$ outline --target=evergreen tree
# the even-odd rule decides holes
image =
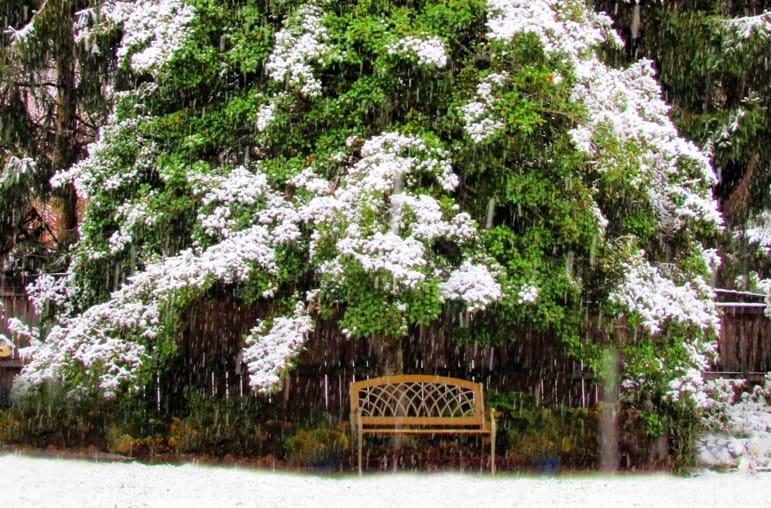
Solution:
[[[771,28],[771,6],[768,2],[753,0],[738,1],[708,0],[695,2],[609,1],[594,1],[595,8],[613,13],[615,25],[626,41],[624,52],[617,55],[621,60],[631,61],[644,56],[653,59],[667,100],[673,107],[672,115],[681,132],[708,152],[719,178],[714,191],[726,221],[726,231],[720,244],[723,263],[718,284],[725,288],[764,290],[768,286],[771,239],[771,191],[771,153],[767,140],[771,125],[769,89],[771,85],[769,67]]]
[[[46,266],[48,270],[65,270],[67,261],[63,256],[77,237],[77,198],[73,185],[65,185],[54,191],[49,180],[56,171],[66,169],[85,155],[85,146],[94,136],[105,115],[104,105],[100,104],[101,85],[107,82],[111,59],[106,61],[93,47],[86,47],[78,38],[77,29],[83,15],[89,12],[87,0],[47,0],[40,2],[3,1],[0,5],[4,23],[0,52],[0,110],[3,114],[0,129],[0,183],[1,201],[0,251],[4,270],[14,273],[35,272]]]

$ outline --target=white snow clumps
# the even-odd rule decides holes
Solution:
[[[576,147],[590,156],[596,163],[593,167],[601,171],[614,167],[630,166],[636,168],[638,185],[648,193],[650,202],[655,209],[662,229],[669,234],[681,229],[690,218],[722,227],[722,219],[708,189],[717,181],[708,156],[692,143],[680,137],[668,116],[669,106],[663,101],[651,61],[641,60],[624,69],[612,69],[599,60],[592,49],[605,41],[621,46],[621,41],[611,27],[611,21],[605,14],[597,14],[586,8],[566,9],[564,0],[488,0],[488,39],[509,42],[521,34],[532,34],[538,37],[547,55],[561,59],[573,68],[575,80],[571,98],[586,109],[585,121],[570,132]],[[476,143],[486,139],[504,126],[503,120],[486,115],[491,105],[489,94],[478,89],[476,98],[462,108],[467,131]],[[622,156],[609,150],[598,136],[611,136],[617,145],[635,144],[634,164],[618,158],[630,156],[627,149]],[[568,10],[571,16],[583,16],[579,19],[568,18]],[[505,83],[499,80],[495,83],[501,86]]]
[[[419,65],[433,66],[439,68],[445,67],[447,63],[447,57],[444,45],[439,37],[434,37],[424,38],[412,36],[407,36],[388,46],[387,49],[388,53],[394,55],[402,55],[416,58]]]
[[[274,297],[280,273],[279,248],[299,242],[307,230],[308,256],[325,298],[352,277],[370,276],[396,303],[392,307],[407,316],[404,295],[426,286],[469,313],[481,311],[503,297],[496,263],[474,252],[478,231],[474,220],[450,199],[459,184],[449,153],[440,141],[399,132],[382,132],[362,141],[351,138],[347,151],[300,172],[277,188],[261,162],[207,170],[187,177],[200,206],[194,246],[171,256],[142,261],[142,269],[107,301],[75,317],[63,318],[43,342],[35,342],[33,359],[19,379],[30,384],[61,377],[67,364],[106,366],[95,383],[110,397],[122,385],[134,384],[145,359],[145,347],[162,329],[159,305],[171,303],[178,292],[203,292],[213,284],[246,281],[255,274],[267,276],[261,297]],[[487,39],[494,44],[510,42],[521,33],[536,35],[549,57],[563,60],[572,70],[572,97],[586,112],[581,124],[569,132],[576,147],[594,161],[600,173],[614,166],[619,156],[605,145],[635,144],[633,167],[639,187],[647,194],[665,233],[675,233],[690,219],[720,225],[720,217],[706,189],[716,180],[706,155],[680,137],[670,120],[650,62],[639,62],[624,70],[611,70],[593,55],[600,42],[619,42],[606,16],[596,14],[574,0],[488,0]],[[196,14],[194,9],[180,0],[106,1],[103,12],[109,21],[124,30],[118,57],[134,71],[154,74],[182,48]],[[641,252],[624,266],[626,277],[611,299],[638,315],[649,333],[658,333],[666,319],[715,331],[719,321],[706,284],[700,279],[679,285],[647,262]],[[141,135],[143,116],[119,120],[116,112],[89,149],[89,158],[56,176],[56,183],[73,180],[81,197],[95,199],[106,190],[119,191],[144,171],[155,170],[156,147]],[[311,99],[322,96],[322,84],[314,72],[339,55],[323,22],[324,10],[308,3],[285,19],[265,64],[270,86]],[[315,326],[299,295],[293,316],[275,316],[251,329],[243,353],[253,388],[266,392],[275,387]],[[470,101],[460,108],[466,133],[475,143],[483,142],[506,127],[505,119],[496,116],[497,95],[511,82],[509,73],[489,71],[479,82]],[[439,36],[407,36],[387,46],[388,53],[429,67],[446,68],[448,53]],[[137,229],[153,224],[151,208],[140,202],[119,207],[114,218],[120,226],[103,252],[89,253],[94,258],[118,253],[129,246]],[[277,93],[256,110],[256,131],[267,136],[281,104]],[[66,305],[67,289],[42,278],[36,287],[41,300]],[[525,283],[516,295],[519,305],[538,301],[539,288]],[[685,394],[696,381],[686,368],[671,389]],[[460,254],[451,261],[435,248],[439,240],[453,242]],[[133,166],[122,163],[124,155],[111,144],[136,151]],[[596,202],[592,208],[600,229],[609,223]],[[700,363],[708,350],[694,346],[691,365]],[[132,104],[141,111],[141,94],[154,85],[145,83]],[[335,166],[335,179],[316,174]]]
[[[707,154],[680,136],[668,116],[669,106],[663,101],[660,87],[655,78],[652,62],[645,60],[634,63],[626,69],[611,69],[598,59],[594,50],[600,43],[622,44],[606,15],[596,13],[577,2],[575,9],[565,8],[571,3],[559,0],[488,0],[487,40],[509,43],[521,34],[531,34],[538,38],[547,56],[561,60],[572,68],[574,81],[570,98],[585,109],[584,120],[569,133],[577,149],[592,158],[592,170],[604,172],[623,166],[633,172],[631,182],[648,196],[648,202],[656,214],[659,229],[666,235],[675,234],[692,221],[721,228],[722,219],[709,189],[717,180]],[[704,330],[716,331],[720,323],[707,284],[700,279],[678,285],[646,261],[640,252],[625,265],[626,278],[610,298],[631,312],[639,314],[643,326],[653,335],[660,331],[664,321],[671,319],[684,324],[692,324]],[[506,85],[506,76],[493,75],[497,79],[491,83],[489,75],[478,86],[476,96],[462,108],[467,133],[477,142],[483,141],[504,127],[504,118],[496,118],[492,110],[491,87]],[[595,206],[601,229],[608,223],[600,207]]]
[[[275,102],[269,102],[269,103],[261,105],[257,113],[256,127],[259,133],[265,131],[272,122],[275,116],[276,104]]]
[[[769,407],[771,400],[771,379],[767,376],[763,386],[757,385],[750,391],[743,393],[738,400],[734,400],[736,389],[742,386],[743,381],[729,380],[713,380],[713,399],[719,400],[724,409],[718,412],[722,417],[711,421],[709,431],[700,437],[696,446],[696,456],[697,466],[722,469],[736,469],[745,473],[753,473],[771,468],[771,411]]]
[[[145,348],[140,344],[122,337],[128,329],[147,337],[154,336],[158,329],[158,310],[154,304],[126,299],[124,292],[118,292],[106,303],[93,306],[81,314],[71,318],[64,317],[48,333],[44,341],[32,339],[30,347],[24,353],[29,360],[15,380],[14,389],[23,391],[29,387],[62,380],[66,371],[76,365],[80,365],[83,375],[78,388],[85,393],[96,385],[106,398],[114,397],[118,388],[124,385],[133,386],[138,372],[146,358]]]
[[[361,147],[361,158],[349,168],[338,188],[313,184],[320,192],[302,211],[308,221],[323,226],[313,234],[310,256],[317,257],[317,245],[335,242],[337,254],[331,259],[320,260],[319,272],[333,279],[344,277],[344,266],[349,261],[355,261],[364,271],[389,275],[383,282],[384,286],[395,293],[415,287],[429,278],[440,276],[447,269],[429,255],[431,242],[439,238],[446,238],[462,243],[470,241],[476,235],[476,228],[470,216],[453,208],[445,211],[434,196],[412,192],[424,176],[429,175],[445,193],[453,191],[458,184],[457,176],[453,173],[448,154],[444,150],[428,147],[423,139],[394,132],[387,132],[369,139]],[[458,284],[444,285],[449,299],[462,299],[477,309],[500,297],[500,289],[489,274],[478,279],[480,294],[461,289],[460,280],[471,268],[470,264],[453,276]],[[317,178],[307,171],[304,176],[314,182]],[[372,224],[373,217],[380,217],[379,226]]]
[[[518,293],[517,302],[519,304],[531,304],[536,302],[538,298],[539,294],[539,290],[536,286],[529,284],[524,284],[520,289]]]
[[[755,244],[767,255],[771,255],[771,211],[764,210],[755,216],[750,218],[748,222],[748,226],[743,232],[749,242]]]
[[[144,341],[152,341],[160,329],[158,305],[172,302],[177,291],[203,291],[215,281],[230,283],[247,279],[256,272],[266,274],[271,281],[279,277],[276,248],[298,241],[303,225],[312,227],[310,253],[319,273],[333,286],[347,276],[343,266],[354,261],[366,272],[388,275],[383,283],[396,295],[430,279],[440,284],[443,297],[461,302],[469,313],[480,310],[501,297],[501,289],[488,266],[466,260],[456,269],[431,255],[430,243],[442,237],[465,245],[476,237],[476,225],[468,214],[459,211],[456,205],[448,207],[431,195],[412,191],[430,178],[439,193],[451,193],[459,183],[445,150],[428,146],[422,138],[391,132],[372,137],[361,145],[358,160],[350,165],[338,185],[315,174],[310,167],[290,180],[290,184],[310,192],[289,197],[272,188],[259,163],[206,174],[191,173],[189,181],[202,206],[198,218],[203,232],[215,243],[208,247],[198,246],[147,264],[104,304],[98,305],[73,318],[66,318],[44,341],[35,345],[35,361],[22,373],[21,385],[35,384],[62,376],[67,362],[80,364],[84,370],[97,363],[106,367],[96,382],[107,397],[114,395],[118,386],[134,384],[145,357]],[[272,390],[314,326],[304,307],[292,317],[274,317],[270,330],[261,324],[252,330],[243,353],[250,374],[250,385],[261,391]],[[117,210],[121,220],[129,224],[144,224],[149,219],[143,207],[129,204]],[[41,278],[38,293],[58,300],[63,288]],[[79,174],[81,185],[88,188],[104,177],[90,167]],[[320,241],[332,241],[337,249],[330,259],[315,250]],[[275,281],[267,283],[262,296],[269,299],[277,288]],[[248,225],[237,219],[247,213]],[[380,230],[370,221],[377,216]]]
[[[493,108],[498,100],[493,94],[494,88],[499,89],[509,77],[507,72],[489,74],[477,85],[475,99],[461,107],[464,123],[464,129],[474,142],[479,143],[490,137],[504,127],[504,122],[499,119],[491,118]]]
[[[262,393],[267,393],[276,387],[280,383],[282,374],[288,369],[290,362],[301,350],[306,338],[314,330],[314,324],[302,302],[298,301],[293,316],[289,317],[276,317],[269,323],[260,322],[254,327],[246,338],[243,353],[243,360],[247,367],[249,374],[249,385]]]
[[[592,54],[592,50],[601,43],[607,41],[622,46],[622,41],[611,28],[612,20],[606,15],[594,12],[579,2],[578,9],[570,9],[566,4],[574,3],[561,0],[488,0],[487,39],[510,42],[519,34],[529,33],[538,37],[546,53],[559,55],[573,62]]]
[[[195,17],[195,9],[188,4],[179,0],[154,0],[120,1],[106,1],[102,8],[103,15],[113,23],[122,27],[123,36],[117,55],[124,62],[128,62],[133,71],[155,73],[164,63],[168,62],[183,45],[189,34],[189,25]]]
[[[298,89],[302,95],[310,98],[319,96],[321,92],[321,83],[313,74],[312,63],[319,63],[332,52],[332,48],[327,44],[329,37],[326,29],[321,22],[323,12],[319,7],[312,5],[305,5],[299,9],[295,15],[286,20],[283,28],[275,34],[275,46],[265,66],[268,73],[273,81],[284,82],[293,88]]]
[[[500,286],[486,265],[474,263],[470,260],[466,260],[458,269],[452,271],[447,280],[439,285],[440,290],[445,297],[452,300],[458,300],[464,302],[469,313],[484,309],[501,298],[502,292]]]
[[[661,90],[655,79],[652,61],[642,60],[623,70],[609,69],[597,59],[576,69],[578,81],[573,90],[572,97],[587,109],[587,121],[570,132],[576,146],[597,161],[596,168],[603,172],[614,167],[630,166],[630,161],[620,159],[618,154],[603,148],[603,144],[597,142],[597,136],[612,136],[620,145],[632,144],[637,147],[631,167],[637,172],[636,179],[640,188],[645,190],[657,214],[660,228],[668,235],[680,230],[690,219],[722,227],[722,218],[717,208],[717,203],[710,196],[709,189],[717,180],[707,155],[690,142],[680,137],[674,125],[668,117],[669,107],[661,98]],[[630,155],[625,151],[621,156],[626,158]]]
[[[760,15],[748,16],[730,19],[725,22],[726,31],[734,37],[729,37],[729,41],[733,43],[743,39],[748,39],[756,34],[763,38],[771,37],[771,11],[768,10]]]
[[[678,285],[670,278],[662,275],[660,268],[652,266],[645,260],[643,252],[638,252],[637,256],[624,264],[624,280],[610,296],[611,300],[639,316],[642,325],[652,335],[659,333],[664,322],[668,320],[673,320],[682,324],[691,324],[703,330],[719,331],[720,321],[713,299],[711,287],[701,278],[696,278]]]

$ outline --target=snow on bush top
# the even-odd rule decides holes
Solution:
[[[281,82],[285,82],[295,88],[299,88],[300,92],[307,97],[315,97],[321,94],[321,82],[314,77],[311,63],[320,61],[331,50],[326,42],[328,38],[327,29],[320,23],[323,12],[319,7],[312,5],[306,5],[301,8],[275,36],[275,47],[265,67],[272,79]]]
[[[447,65],[447,55],[442,41],[437,37],[422,38],[413,36],[409,36],[399,40],[387,47],[389,54],[413,56],[417,59],[418,64],[423,65],[430,65],[441,68]]]
[[[122,61],[127,62],[135,72],[153,72],[165,64],[182,45],[190,34],[187,27],[195,15],[195,9],[181,0],[142,0],[129,2],[116,0],[107,0],[102,7],[102,11],[106,18],[122,28],[123,36],[117,55]]]

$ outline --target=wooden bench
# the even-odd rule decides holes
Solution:
[[[495,446],[496,424],[493,410],[485,414],[482,384],[460,379],[429,375],[393,375],[354,382],[350,384],[351,428],[358,443],[358,471],[362,475],[362,456],[363,434],[484,434],[490,436],[491,472],[495,474]]]

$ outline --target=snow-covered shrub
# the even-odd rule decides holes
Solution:
[[[108,21],[124,35],[112,50],[126,77],[109,97],[113,108],[85,159],[57,174],[56,183],[72,182],[87,205],[68,275],[55,284],[42,278],[35,290],[60,310],[35,345],[19,386],[61,381],[68,388],[113,396],[139,389],[173,361],[183,330],[179,322],[193,303],[228,290],[234,299],[259,305],[267,312],[243,339],[241,355],[256,393],[278,388],[320,319],[331,319],[348,338],[371,336],[391,342],[429,328],[466,340],[509,341],[528,330],[555,337],[577,359],[597,368],[607,345],[622,350],[624,386],[658,404],[700,407],[707,403],[698,373],[710,357],[718,320],[706,278],[715,269],[715,254],[704,246],[722,224],[709,188],[716,180],[707,154],[678,135],[649,60],[618,69],[603,61],[601,47],[620,43],[606,16],[594,13],[580,0],[481,0],[390,5],[355,0],[271,2],[263,11],[252,2],[215,3],[149,0],[134,3],[106,0],[103,5]],[[83,30],[97,22],[83,14]],[[142,19],[141,8],[155,17]]]
[[[696,455],[698,466],[717,468],[736,468],[743,472],[753,473],[760,469],[771,467],[771,421],[769,409],[771,402],[771,377],[767,376],[763,383],[756,385],[750,390],[742,389],[740,398],[735,396],[744,383],[740,381],[730,380],[715,380],[713,384],[716,394],[715,399],[719,401],[714,409],[710,409],[707,429],[699,439]]]

